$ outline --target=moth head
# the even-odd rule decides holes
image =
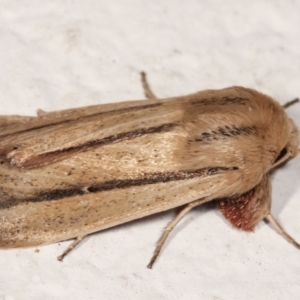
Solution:
[[[254,108],[251,116],[259,128],[259,137],[262,139],[261,144],[263,156],[261,161],[264,165],[264,173],[268,172],[276,167],[285,163],[299,154],[299,143],[300,139],[299,134],[299,130],[293,120],[289,118],[283,106],[282,106],[276,101],[270,97],[255,91],[256,94],[251,94],[255,95],[253,103],[251,103]]]
[[[299,131],[296,125],[293,120],[288,118],[287,120],[288,122],[287,126],[288,128],[288,132],[286,142],[280,150],[276,153],[277,155],[275,159],[273,164],[272,169],[287,162],[289,160],[295,157],[299,152],[298,145],[299,147]]]

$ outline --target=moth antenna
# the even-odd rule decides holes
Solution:
[[[68,247],[62,254],[63,255],[61,255],[56,258],[60,261],[62,261],[66,255],[72,251],[87,235],[82,235],[84,236],[78,236]]]
[[[288,242],[292,244],[298,249],[300,249],[300,244],[295,241],[291,236],[287,234],[284,230],[279,224],[274,217],[270,214],[269,213],[266,217],[266,218],[275,229],[277,233],[284,237]]]
[[[200,199],[186,205],[175,217],[171,222],[169,222],[159,240],[158,240],[156,248],[152,257],[148,265],[146,266],[150,269],[152,269],[153,265],[158,257],[163,246],[166,240],[170,233],[175,227],[182,218],[193,208],[207,201],[203,200],[205,199]]]
[[[146,73],[143,71],[139,74],[141,74],[141,80],[144,92],[145,95],[147,99],[158,99],[152,91],[149,84],[148,85],[147,77]]]
[[[287,108],[292,105],[299,102],[299,98],[296,98],[296,99],[289,101],[283,105],[281,106],[286,109]]]

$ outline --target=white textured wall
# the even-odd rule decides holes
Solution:
[[[149,1],[128,0],[44,1],[30,0],[26,1],[2,0],[0,6],[0,114],[34,114],[36,109],[53,110],[100,103],[143,98],[138,71],[147,70],[154,92],[163,97],[181,95],[208,88],[220,88],[233,85],[241,85],[254,88],[271,95],[282,103],[300,95],[300,0],[246,1],[155,0]],[[162,229],[172,217],[174,212],[165,213],[127,224],[90,236],[61,263],[55,259],[67,246],[69,242],[40,247],[40,252],[35,254],[34,249],[0,251],[0,299],[190,299],[265,299],[300,299],[300,252],[280,237],[266,223],[261,222],[254,234],[237,231],[228,224],[217,210],[209,206],[196,209],[188,215],[173,233],[152,271],[146,268]],[[290,234],[300,241],[300,191],[299,186],[300,158],[292,161],[273,176],[273,212]],[[295,105],[287,111],[300,126],[300,105]]]

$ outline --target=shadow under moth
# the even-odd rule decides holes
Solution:
[[[280,226],[271,214],[271,195],[270,172],[298,154],[299,132],[295,124],[287,115],[283,107],[271,98],[254,90],[242,87],[232,87],[219,90],[207,90],[180,97],[157,99],[150,88],[142,72],[142,82],[147,100],[115,103],[51,112],[38,111],[38,117],[14,116],[0,116],[0,248],[32,247],[74,238],[73,242],[58,259],[61,260],[88,234],[123,223],[177,207],[181,207],[180,211],[164,230],[148,267],[152,267],[168,235],[180,220],[195,206],[214,200],[225,217],[233,226],[251,232],[259,221],[266,218],[279,233],[298,248],[300,247]]]

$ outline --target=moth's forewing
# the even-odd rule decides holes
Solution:
[[[288,142],[291,129],[286,114],[278,104],[268,97],[249,89],[234,87],[221,90],[201,92],[184,97],[166,99],[162,102],[128,102],[50,113],[35,119],[3,119],[0,135],[0,246],[4,248],[32,246],[49,243],[83,235],[185,204],[198,199],[206,201],[243,195],[264,181],[263,176],[268,173],[281,150]]]

